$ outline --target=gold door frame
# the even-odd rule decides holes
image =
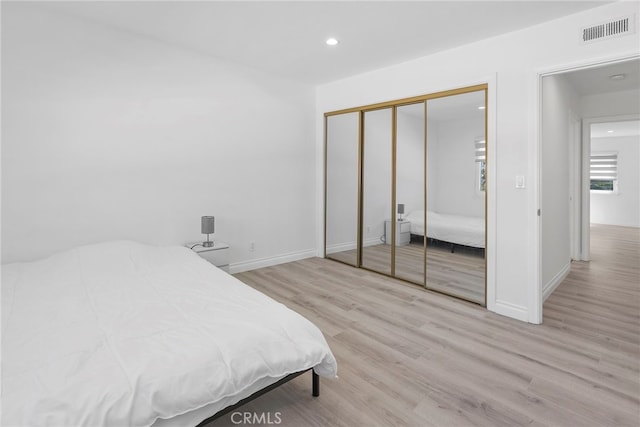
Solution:
[[[358,127],[358,183],[357,187],[358,201],[357,235],[356,250],[356,268],[360,268],[380,274],[415,285],[421,286],[431,291],[441,293],[477,304],[477,302],[442,290],[427,287],[427,240],[426,236],[427,196],[427,148],[428,144],[427,129],[427,101],[439,98],[474,92],[483,91],[485,104],[484,115],[485,139],[485,179],[484,204],[485,214],[484,218],[485,238],[484,277],[484,303],[479,305],[486,307],[487,299],[487,241],[489,174],[488,110],[488,83],[464,87],[417,96],[328,112],[324,113],[324,227],[324,257],[338,262],[345,262],[327,257],[326,244],[327,228],[327,177],[328,117],[338,115],[357,112],[359,116]],[[391,222],[395,225],[396,213],[396,178],[397,112],[398,106],[417,104],[424,103],[424,166],[423,170],[424,212],[425,235],[423,243],[423,274],[424,278],[422,285],[395,276],[396,226],[391,226],[391,274],[379,272],[362,266],[363,211],[364,129],[364,112],[392,108],[392,167]]]

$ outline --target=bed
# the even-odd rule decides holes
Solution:
[[[336,361],[319,329],[303,317],[210,264],[185,247],[154,247],[132,242],[119,241],[79,247],[36,262],[4,265],[2,271],[2,409],[3,425],[178,426],[194,425],[251,395],[295,374],[311,369],[320,376],[336,377]]]
[[[485,249],[485,222],[483,218],[440,213],[431,211],[427,211],[427,223],[426,238],[457,245]],[[425,237],[424,215],[424,211],[413,211],[404,218],[411,222],[411,235]]]

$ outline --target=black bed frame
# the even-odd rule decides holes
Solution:
[[[320,381],[319,377],[312,368],[305,370],[289,374],[278,381],[266,387],[255,392],[251,395],[241,400],[235,404],[227,407],[199,423],[196,427],[201,427],[208,423],[225,415],[237,409],[247,403],[278,387],[295,378],[309,371],[312,371],[312,396],[318,397],[320,393]]]
[[[427,238],[427,245],[442,246],[449,247],[451,252],[454,253],[456,249],[461,249],[464,251],[474,253],[484,257],[485,249],[476,247],[453,243],[432,238]],[[410,234],[410,242],[413,243],[423,244],[424,240],[424,236],[420,235]]]

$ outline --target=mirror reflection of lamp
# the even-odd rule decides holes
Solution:
[[[398,221],[402,221],[403,220],[402,216],[405,212],[405,205],[403,204],[398,204],[397,212],[399,216],[398,217]]]

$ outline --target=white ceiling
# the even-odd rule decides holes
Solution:
[[[599,6],[611,1],[476,1],[263,1],[196,1],[46,2],[47,7],[146,36],[184,48],[256,68],[288,78],[314,84],[324,83],[516,30]],[[324,43],[329,36],[340,39],[340,44],[332,48]]]
[[[627,121],[622,121],[602,123],[596,123],[591,125],[591,138],[606,138],[615,137],[636,136],[640,136],[640,121],[636,120],[629,120]]]
[[[573,71],[564,74],[580,96],[598,94],[628,90],[636,90],[640,88],[640,60],[635,60],[627,61]],[[620,80],[614,80],[609,77],[622,74],[624,78]]]

